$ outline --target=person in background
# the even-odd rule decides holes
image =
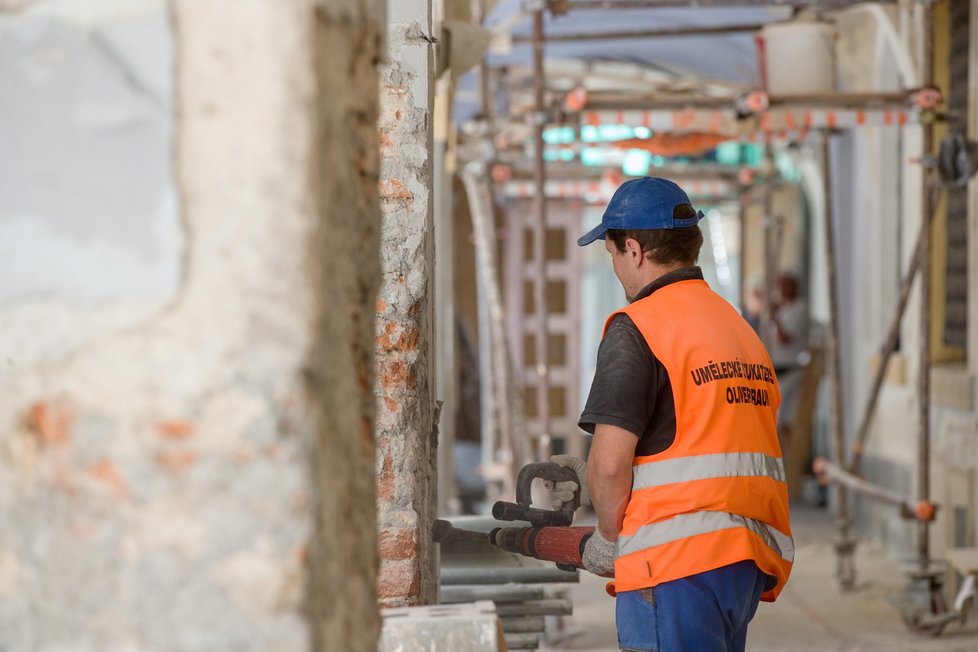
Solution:
[[[764,305],[764,295],[761,285],[756,281],[750,281],[744,303],[744,308],[742,314],[744,318],[757,334],[761,332],[761,317]]]
[[[790,272],[784,272],[777,278],[778,298],[771,308],[771,321],[770,354],[780,379],[783,374],[797,370],[803,363],[800,358],[808,349],[808,322],[807,307],[801,296],[798,277]]]
[[[798,277],[790,272],[784,272],[777,278],[778,298],[771,308],[768,340],[770,353],[781,391],[782,402],[778,415],[778,427],[782,450],[787,457],[789,453],[794,416],[804,378],[804,367],[809,349],[808,336],[808,315],[807,306],[801,295]]]

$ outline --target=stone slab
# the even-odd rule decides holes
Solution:
[[[473,603],[387,609],[382,611],[383,626],[377,652],[503,652],[506,648],[501,625],[492,602],[480,601]]]

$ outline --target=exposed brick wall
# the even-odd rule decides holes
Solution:
[[[437,579],[430,529],[435,515],[436,481],[435,468],[436,442],[433,388],[433,282],[434,271],[432,195],[432,48],[422,36],[430,34],[430,0],[410,0],[391,7],[387,64],[382,69],[380,124],[381,179],[378,187],[383,215],[381,258],[384,279],[376,306],[377,396],[377,483],[380,563],[379,598],[384,606],[432,603],[436,597]]]

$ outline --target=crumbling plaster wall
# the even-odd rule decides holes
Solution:
[[[40,0],[0,4],[0,184],[0,259],[0,649],[79,652],[111,650],[304,650],[311,644],[304,603],[307,555],[320,565],[310,588],[316,649],[372,650],[377,637],[375,523],[373,492],[373,298],[380,267],[368,233],[380,220],[375,197],[377,161],[375,128],[376,72],[384,8],[369,0],[346,0],[321,13],[336,31],[315,31],[314,1]],[[364,94],[314,122],[314,109],[354,89],[335,68],[321,67],[316,80],[314,43],[326,35],[356,61],[364,52]],[[352,134],[337,155],[345,167],[328,175],[317,159],[330,128]],[[353,217],[364,224],[367,245],[329,240],[335,222]],[[345,197],[331,182],[364,200],[326,211],[323,202]],[[310,447],[319,471],[345,470],[310,484]],[[344,354],[357,341],[367,342],[349,365]],[[353,22],[373,36],[356,43]],[[350,115],[370,124],[351,130]],[[330,273],[355,270],[340,282]],[[306,553],[315,522],[319,535]],[[321,41],[320,60],[332,53]],[[347,487],[351,475],[368,478]]]
[[[433,313],[434,243],[432,177],[433,43],[431,23],[431,0],[388,0],[388,51],[381,75],[381,111],[380,122],[381,170],[380,193],[383,218],[381,256],[383,279],[377,306],[377,481],[381,563],[379,593],[383,605],[392,606],[432,603],[437,595],[437,571],[430,527],[435,516],[437,487],[435,466],[437,438],[434,380]]]

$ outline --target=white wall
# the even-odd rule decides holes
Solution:
[[[862,129],[840,138],[833,156],[841,184],[836,209],[857,219],[845,236],[841,264],[844,282],[842,331],[847,407],[847,432],[853,435],[868,394],[874,356],[880,350],[896,301],[899,278],[907,269],[921,224],[921,128],[910,126],[898,131],[884,128]],[[920,340],[919,279],[911,295],[901,330],[900,351],[892,364],[893,374],[883,385],[863,469],[870,480],[912,496],[916,495],[918,408],[917,383]],[[976,460],[975,447],[967,444],[974,437],[974,412],[940,407],[940,397],[935,395],[931,423],[932,457],[931,498],[945,504],[931,533],[932,552],[939,555],[953,530],[954,502],[968,504],[975,522],[973,472]],[[867,11],[859,9],[843,14],[840,47],[843,86],[850,90],[891,90],[914,87],[920,71],[908,71]],[[882,540],[894,553],[909,554],[913,546],[910,525],[899,518],[893,508],[858,500],[861,534]],[[911,20],[904,23],[913,30],[916,24]]]
[[[5,312],[5,337],[0,340],[0,358],[23,365],[69,354],[98,336],[101,330],[128,327],[161,309],[176,294],[180,280],[183,237],[173,176],[173,46],[166,3],[159,0],[130,3],[118,2],[75,3],[39,1],[20,13],[0,14],[0,77],[4,90],[0,110],[0,308]]]

